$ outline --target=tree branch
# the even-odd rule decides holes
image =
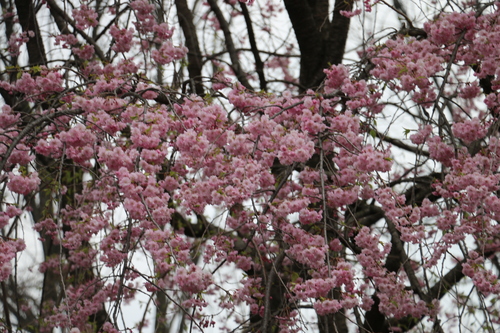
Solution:
[[[281,265],[285,257],[285,252],[283,251],[277,256],[272,264],[266,285],[264,304],[264,315],[262,332],[269,332],[268,327],[270,321],[271,313],[271,303],[270,305],[271,297],[271,291],[274,284],[274,280],[277,274],[277,267]]]
[[[186,0],[176,0],[175,3],[178,14],[179,22],[184,34],[186,46],[189,51],[187,55],[188,57],[188,70],[190,79],[192,82],[192,87],[193,91],[200,96],[204,96],[204,88],[201,82],[202,74],[202,61],[201,52],[195,26],[194,27],[192,11],[189,8]]]
[[[82,36],[86,42],[94,47],[95,53],[101,61],[106,62],[107,58],[99,46],[94,39],[89,36],[83,31],[81,29],[77,28],[75,22],[58,6],[54,0],[46,0],[47,3],[53,17],[58,17],[64,21],[70,24],[78,34]],[[63,33],[69,33],[67,27],[60,32]],[[59,28],[59,22],[58,26]],[[57,19],[56,22],[57,24]]]
[[[392,145],[410,152],[417,154],[421,156],[429,157],[429,152],[425,151],[418,147],[412,146],[405,143],[398,139],[393,138],[386,135],[375,130],[375,135],[380,139],[385,142],[392,144]]]
[[[249,41],[251,46],[251,50],[255,60],[256,71],[258,75],[260,83],[260,89],[266,92],[267,86],[267,82],[265,78],[263,68],[264,70],[264,65],[260,57],[259,51],[257,47],[255,34],[253,30],[252,23],[248,10],[247,5],[240,1],[240,4],[242,11],[247,27]]]
[[[62,116],[73,115],[77,115],[83,113],[84,111],[80,109],[74,109],[70,110],[65,110],[52,113],[46,114],[30,122],[13,140],[11,144],[7,150],[2,156],[2,160],[0,163],[0,170],[4,170],[4,168],[7,162],[8,158],[19,143],[28,133],[34,131],[36,127],[43,124],[43,123]],[[3,196],[3,192],[0,194]]]
[[[244,71],[243,71],[239,62],[238,56],[229,28],[229,24],[225,19],[222,12],[217,4],[216,0],[207,0],[207,1],[219,22],[221,28],[224,34],[226,47],[228,51],[231,61],[231,66],[241,84],[247,88],[253,90],[247,79]]]

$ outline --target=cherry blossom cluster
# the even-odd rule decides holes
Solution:
[[[493,91],[498,88],[500,57],[495,47],[500,41],[496,25],[500,9],[478,15],[474,12],[444,14],[424,26],[428,39],[398,35],[370,47],[366,53],[374,67],[370,79],[358,79],[351,67],[340,65],[328,67],[322,87],[297,95],[290,91],[279,94],[251,91],[233,80],[230,72],[217,72],[212,79],[214,96],[185,95],[153,84],[145,75],[152,66],[123,56],[139,50],[161,67],[185,58],[188,49],[173,42],[174,28],[156,18],[153,3],[139,0],[130,2],[133,25],[123,27],[118,19],[109,29],[116,57],[108,64],[97,59],[96,49],[70,33],[53,37],[56,46],[70,50],[84,66],[74,82],[68,81],[64,67],[44,67],[23,71],[13,83],[1,82],[1,88],[35,107],[29,123],[13,108],[3,105],[0,116],[2,207],[0,226],[6,232],[13,229],[30,210],[30,201],[40,201],[47,192],[55,200],[33,227],[42,240],[61,245],[61,252],[40,265],[39,271],[69,276],[62,302],[48,309],[44,330],[49,331],[56,327],[77,332],[92,329],[88,318],[104,310],[104,304],[118,307],[122,300],[133,300],[137,289],[152,296],[162,291],[200,327],[213,327],[213,320],[205,314],[211,294],[218,294],[218,307],[232,312],[238,305],[247,305],[252,315],[265,318],[273,279],[287,290],[283,298],[288,310],[276,316],[283,332],[299,332],[299,305],[309,303],[319,316],[357,308],[370,312],[376,294],[382,314],[393,318],[437,316],[439,299],[425,299],[424,276],[418,269],[435,269],[451,249],[472,239],[479,248],[463,257],[463,273],[483,296],[499,294],[498,277],[483,265],[489,259],[481,254],[498,252],[500,205],[499,192],[500,143],[493,130],[498,131],[498,93],[481,96],[481,80],[490,79]],[[405,145],[417,145],[440,175],[432,182],[432,191],[419,202],[409,202],[409,195],[392,187],[390,181],[405,183],[420,176],[418,169],[405,179],[394,178],[394,149],[372,136],[371,127],[387,107],[382,87],[409,98],[425,111]],[[16,255],[25,249],[25,242],[11,234],[0,239],[0,282],[9,278]],[[423,241],[429,250],[404,263],[404,267],[390,271],[386,264],[395,245],[409,250]],[[77,29],[90,30],[98,26],[98,14],[85,4],[71,11]],[[363,203],[383,212],[383,222],[364,224],[352,210]],[[227,288],[215,272],[221,267],[237,269],[240,284]],[[449,111],[455,121],[446,132],[442,98],[458,100],[460,106]],[[30,35],[13,37],[9,50],[14,56]],[[459,75],[469,74],[467,83],[447,81],[453,67]],[[151,266],[146,273],[133,260],[140,253]],[[106,322],[103,331],[118,332],[117,322]],[[65,179],[73,170],[77,185]],[[97,271],[114,273],[97,277]],[[366,11],[374,3],[364,1]],[[389,230],[390,240],[380,232]],[[484,109],[474,106],[479,99]],[[209,212],[217,211],[216,219]]]

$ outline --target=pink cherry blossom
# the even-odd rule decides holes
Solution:
[[[492,331],[499,329],[497,297],[500,293],[496,259],[500,250],[500,184],[499,98],[500,82],[500,5],[493,3],[462,2],[440,7],[432,5],[401,9],[388,1],[353,1],[344,8],[321,8],[314,2],[211,1],[184,4],[181,0],[160,9],[158,2],[146,0],[107,4],[83,0],[70,3],[48,0],[37,6],[27,25],[21,9],[3,8],[4,46],[1,50],[0,173],[1,194],[0,280],[6,288],[3,303],[17,305],[5,313],[0,330],[23,331],[117,332],[184,325],[191,330],[301,332],[311,327],[328,332],[343,327],[354,330],[423,331],[470,331],[473,323]],[[12,299],[11,294],[24,295],[26,259],[40,260],[28,269],[44,281],[40,294]],[[331,32],[349,27],[360,33],[359,43],[334,32],[340,47],[331,48]],[[143,304],[138,324],[123,315],[127,305]],[[397,15],[406,21],[404,27],[391,21]],[[30,256],[42,249],[44,256]]]
[[[72,11],[73,16],[75,20],[77,28],[81,29],[85,29],[89,27],[94,27],[98,24],[97,19],[98,14],[91,8],[88,6],[84,4],[79,8]]]

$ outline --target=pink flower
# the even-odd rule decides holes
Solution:
[[[481,123],[478,118],[474,118],[460,123],[454,123],[452,127],[453,133],[456,137],[461,139],[467,144],[468,144],[476,140],[484,138],[488,130],[487,126]]]
[[[305,162],[311,157],[314,152],[314,143],[310,140],[306,139],[304,135],[295,130],[293,130],[285,135],[280,139],[278,157],[281,163],[286,165],[291,164],[295,162]]]
[[[10,275],[12,270],[12,266],[10,261],[15,258],[17,252],[24,250],[26,246],[23,240],[19,239],[20,240],[0,240],[0,281],[5,281]]]
[[[429,152],[431,157],[442,163],[446,166],[452,165],[450,164],[455,155],[453,148],[443,142],[439,136],[435,136],[428,139],[427,142],[429,146]]]
[[[45,92],[49,93],[60,92],[64,90],[63,82],[63,78],[60,72],[50,71],[44,75],[36,77],[36,84],[41,92]],[[92,49],[93,51],[93,46]]]
[[[362,9],[359,8],[353,11],[346,11],[342,10],[341,9],[340,14],[348,18],[351,18],[358,15],[362,13]]]
[[[174,46],[172,42],[168,40],[161,45],[159,49],[151,51],[151,55],[153,59],[159,64],[164,65],[172,62],[175,60],[179,60],[183,58],[187,54],[188,50],[185,46],[177,46],[179,47]]]
[[[182,291],[193,293],[198,293],[203,291],[207,289],[210,284],[212,283],[211,276],[208,272],[203,272],[201,268],[193,264],[191,264],[185,268],[181,267],[178,268],[174,280],[179,286]]]
[[[94,46],[92,45],[83,45],[82,47],[76,48],[77,47],[72,48],[73,53],[79,57],[84,60],[89,60],[93,57],[94,53]]]
[[[137,17],[137,21],[133,23],[137,26],[136,27],[139,32],[144,33],[152,32],[157,24],[153,15],[152,14],[155,10],[155,6],[147,1],[145,0],[137,0],[130,3],[131,8],[133,8],[135,12]]]
[[[1,109],[0,116],[0,128],[5,129],[6,129],[15,124],[16,124],[20,117],[20,114],[12,111],[11,107],[5,104],[4,104]]]
[[[25,32],[23,32],[19,34],[12,34],[9,39],[8,44],[8,50],[11,56],[15,57],[20,55],[20,50],[21,46],[28,42],[29,40],[28,34]],[[34,32],[30,31],[31,35]]]
[[[76,125],[67,131],[59,133],[59,139],[64,142],[69,146],[77,147],[81,147],[85,146],[89,144],[93,144],[97,139],[93,132],[89,130],[81,123]]]
[[[326,300],[322,301],[318,301],[313,304],[314,309],[315,309],[317,314],[320,315],[325,315],[335,313],[339,311],[342,307],[342,305],[339,301],[335,300]]]
[[[11,172],[8,173],[9,182],[6,186],[12,191],[23,195],[27,195],[32,192],[36,190],[40,184],[40,180],[37,172],[32,172],[29,176],[17,175]]]
[[[82,30],[87,28],[90,27],[94,27],[98,25],[97,19],[98,15],[95,11],[84,4],[80,8],[76,9],[73,9],[72,13],[76,24],[77,28]]]
[[[115,43],[112,48],[115,52],[129,52],[133,44],[133,35],[134,31],[132,28],[126,29],[119,29],[117,26],[113,25],[110,28],[110,34],[114,39]]]
[[[411,135],[410,138],[410,139],[413,143],[418,145],[423,144],[432,132],[432,126],[430,125],[426,125],[417,131],[417,133]]]
[[[376,151],[371,145],[367,145],[369,146],[364,147],[362,152],[357,158],[357,167],[362,171],[371,172],[375,171],[386,172],[390,171],[392,164],[392,160],[389,156],[389,151],[384,152]]]
[[[13,164],[26,165],[35,159],[35,156],[34,156],[30,154],[30,150],[26,145],[22,144],[18,144],[9,157],[8,161]]]
[[[326,75],[325,88],[325,93],[329,94],[337,90],[341,87],[345,80],[348,80],[349,74],[348,68],[343,65],[334,65],[329,68],[324,70]]]
[[[63,43],[62,47],[64,48],[68,48],[73,45],[78,44],[79,42],[76,36],[72,34],[63,34],[55,37],[55,45],[59,45],[62,43]]]
[[[37,85],[34,79],[27,73],[23,73],[20,79],[17,80],[16,83],[15,89],[18,91],[27,95],[32,95],[38,92]]]
[[[163,23],[153,26],[153,30],[156,34],[156,38],[159,40],[166,40],[172,38],[174,30],[174,28],[170,28],[168,24],[166,23]]]

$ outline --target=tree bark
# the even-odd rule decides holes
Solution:
[[[291,21],[299,46],[301,55],[300,62],[300,76],[299,81],[304,90],[317,88],[325,77],[323,70],[330,65],[336,65],[342,62],[350,24],[350,19],[340,14],[341,10],[349,11],[352,10],[353,0],[336,0],[333,11],[333,19],[330,20],[329,15],[328,0],[285,0],[285,5]]]
[[[204,96],[204,88],[202,84],[202,59],[201,52],[195,26],[194,27],[192,11],[188,7],[187,0],[176,0],[175,3],[181,28],[185,37],[186,46],[189,51],[187,55],[188,57],[188,66],[187,66],[191,83],[191,88],[197,95]]]
[[[31,32],[35,35],[31,36],[26,44],[29,57],[29,66],[35,66],[46,65],[47,63],[46,55],[38,23],[36,17],[33,0],[16,0],[15,2],[20,25],[21,25],[23,32],[30,36]]]

